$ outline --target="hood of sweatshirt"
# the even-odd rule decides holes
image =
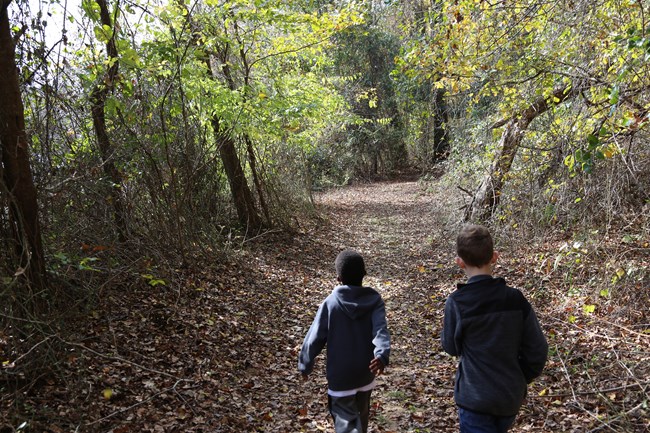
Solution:
[[[338,303],[347,316],[353,319],[357,319],[373,309],[381,299],[379,293],[372,288],[368,287],[343,285],[335,287],[332,293]]]

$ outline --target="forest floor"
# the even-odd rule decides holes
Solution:
[[[363,283],[376,288],[384,297],[392,340],[391,364],[372,393],[371,432],[457,432],[457,418],[453,398],[454,359],[442,353],[439,340],[444,301],[463,276],[454,263],[454,243],[459,205],[445,186],[408,181],[361,184],[320,193],[316,198],[320,220],[305,224],[295,233],[272,232],[253,239],[210,264],[175,270],[163,284],[114,289],[108,283],[95,308],[79,317],[77,337],[50,336],[66,353],[55,366],[58,374],[16,394],[1,396],[0,433],[17,432],[307,432],[332,431],[327,405],[323,353],[309,381],[303,382],[297,371],[297,352],[318,306],[336,284],[333,262],[340,249],[355,248],[365,257],[369,275]],[[532,384],[512,432],[650,432],[650,324],[647,267],[650,262],[647,238],[631,237],[621,244],[622,232],[596,245],[578,244],[566,233],[533,244],[501,239],[501,260],[495,271],[524,292],[536,309],[552,350],[544,374]],[[618,294],[588,290],[594,275],[618,276]],[[597,263],[604,256],[614,259],[619,268]]]

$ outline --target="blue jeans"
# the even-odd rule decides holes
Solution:
[[[479,413],[475,412],[459,407],[459,411],[460,433],[505,433],[513,425],[516,416],[497,416]]]

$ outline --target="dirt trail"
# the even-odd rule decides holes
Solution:
[[[438,221],[440,197],[427,191],[424,186],[416,182],[377,183],[332,191],[320,197],[320,204],[331,225],[327,233],[336,249],[347,247],[358,249],[366,258],[369,274],[364,283],[376,288],[385,299],[392,340],[392,363],[374,394],[374,406],[372,426],[377,431],[455,431],[455,411],[452,398],[453,361],[441,354],[438,339],[442,308],[446,294],[457,273],[452,264],[453,242],[446,238],[444,224]]]
[[[392,359],[386,375],[381,377],[373,398],[372,431],[399,432],[453,431],[457,429],[452,394],[453,361],[441,353],[438,341],[442,309],[446,294],[460,276],[452,263],[453,238],[441,216],[449,212],[440,209],[442,197],[418,182],[387,182],[359,185],[329,191],[316,197],[324,222],[285,242],[285,250],[266,263],[266,268],[278,275],[295,275],[298,270],[300,283],[294,299],[301,306],[294,311],[297,316],[286,316],[287,325],[295,329],[288,342],[294,356],[286,360],[286,367],[295,372],[295,354],[318,305],[335,284],[333,262],[337,253],[344,248],[354,248],[364,255],[369,272],[363,283],[377,289],[385,299],[392,340]],[[322,368],[326,359],[322,356],[310,382],[302,385],[291,378],[291,389],[298,394],[276,418],[293,417],[287,424],[277,422],[272,431],[331,431],[326,405],[326,384]],[[270,246],[263,241],[249,253],[262,258]]]
[[[263,289],[264,302],[244,306],[245,311],[259,309],[258,331],[274,337],[286,351],[276,351],[268,374],[259,374],[266,362],[253,356],[248,359],[253,371],[250,384],[239,377],[233,384],[231,396],[250,401],[248,417],[239,424],[248,431],[309,432],[332,431],[326,405],[325,356],[321,355],[309,382],[302,384],[296,371],[297,352],[319,304],[336,284],[333,263],[338,252],[345,248],[355,248],[366,258],[368,274],[363,283],[377,289],[385,299],[392,340],[391,364],[374,392],[370,430],[376,432],[457,432],[456,408],[453,402],[453,378],[456,362],[441,351],[439,337],[444,301],[456,282],[464,278],[453,262],[454,239],[457,228],[447,206],[458,206],[445,189],[431,190],[419,182],[381,182],[331,190],[318,196],[317,201],[323,222],[289,238],[262,238],[252,244],[245,254],[244,261],[256,263],[257,275],[250,279],[262,287],[276,287],[272,292]],[[532,414],[523,414],[518,422],[524,432]],[[222,422],[222,431],[238,431],[233,426],[226,428]],[[236,408],[225,408],[221,409],[236,412]],[[246,391],[252,388],[252,398]]]
[[[457,432],[458,427],[452,387],[456,361],[443,353],[438,340],[445,298],[464,277],[454,263],[454,244],[460,217],[458,196],[441,185],[406,181],[363,184],[329,191],[316,197],[322,222],[293,235],[262,236],[241,253],[238,275],[229,292],[219,291],[214,300],[234,314],[246,314],[238,325],[223,334],[235,337],[234,344],[223,338],[214,344],[220,347],[230,344],[227,369],[215,369],[217,404],[211,418],[211,431],[308,432],[332,431],[326,405],[325,356],[321,356],[311,380],[303,384],[296,371],[297,352],[319,304],[336,284],[333,263],[338,251],[353,247],[364,255],[369,273],[363,283],[377,289],[385,299],[392,340],[391,364],[373,394],[371,432]],[[512,432],[598,431],[605,427],[615,431],[647,431],[643,402],[646,382],[638,381],[647,365],[646,349],[639,333],[622,326],[613,329],[606,320],[599,323],[594,315],[577,318],[584,328],[562,318],[564,290],[561,278],[547,279],[540,264],[529,258],[540,254],[540,248],[509,250],[503,254],[495,272],[526,293],[540,315],[553,350],[560,354],[551,356],[543,375],[529,387],[529,398],[521,409]],[[612,363],[611,356],[637,366],[639,376]],[[587,356],[602,366],[594,369],[584,362]],[[605,389],[621,391],[604,396],[599,390],[607,382]],[[551,257],[558,246],[546,245]],[[607,418],[604,422],[595,415],[601,413]]]

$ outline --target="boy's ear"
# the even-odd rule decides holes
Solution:
[[[492,258],[490,262],[491,264],[495,264],[497,261],[499,257],[499,255],[498,251],[494,251],[493,254]]]
[[[459,257],[457,255],[456,259],[456,263],[461,269],[465,269],[466,265],[464,261]]]

